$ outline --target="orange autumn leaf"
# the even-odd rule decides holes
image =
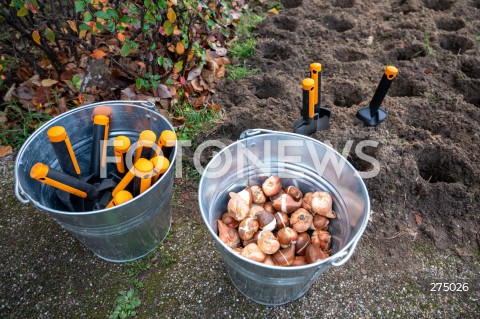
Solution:
[[[144,62],[139,61],[138,64],[141,68],[146,68],[146,66]]]
[[[169,44],[168,47],[167,47],[170,52],[175,52],[175,47],[171,44]]]
[[[105,57],[106,55],[106,53],[104,51],[100,50],[97,49],[96,51],[95,49],[91,55],[92,58],[99,60]]]
[[[178,42],[176,45],[176,49],[177,53],[181,55],[185,52],[185,48],[183,44],[184,43]]]
[[[170,7],[167,13],[167,17],[169,21],[173,24],[176,20],[176,14],[174,10]]]
[[[41,44],[41,40],[40,35],[38,30],[34,30],[32,33],[32,39],[39,45]]]
[[[122,41],[122,43],[125,39],[125,35],[121,33],[118,33],[117,36],[118,40]]]
[[[267,12],[277,15],[278,14],[278,10],[275,8],[273,8]]]

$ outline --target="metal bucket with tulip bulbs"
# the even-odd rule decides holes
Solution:
[[[370,213],[370,204],[367,189],[359,174],[347,160],[330,147],[314,139],[297,134],[257,129],[242,132],[239,140],[220,151],[205,168],[199,187],[199,204],[203,220],[213,237],[234,286],[247,297],[258,303],[266,305],[281,305],[302,297],[317,279],[329,266],[340,267],[350,259],[367,225]],[[308,243],[303,246],[298,244],[303,236],[308,237]],[[280,182],[274,195],[267,194]],[[284,215],[290,224],[283,225]],[[271,220],[270,212],[275,215],[275,221]],[[266,204],[262,204],[264,195]],[[305,246],[303,253],[301,247]]]

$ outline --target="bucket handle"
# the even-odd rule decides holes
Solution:
[[[25,198],[22,196],[26,194],[25,193],[21,187],[19,182],[17,177],[16,179],[15,177],[15,194],[18,200],[24,204],[27,204],[31,201],[27,198],[29,197]]]
[[[241,140],[254,136],[263,134],[274,133],[280,133],[277,131],[270,130],[264,129],[250,129],[243,131],[240,135],[239,140]]]
[[[362,236],[358,236],[354,242],[352,244],[348,252],[344,252],[345,254],[338,256],[335,261],[332,262],[331,265],[337,268],[340,267],[346,263],[351,257],[361,237]],[[345,257],[345,258],[342,257],[346,256]]]

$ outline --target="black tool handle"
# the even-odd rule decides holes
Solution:
[[[314,116],[314,84],[315,84],[314,80],[310,78],[307,78],[302,81],[303,101],[302,106],[302,110],[301,114],[305,122],[305,124],[310,124]]]
[[[370,103],[370,114],[372,118],[377,114],[380,107],[394,79],[398,72],[398,69],[392,66],[387,66],[380,82],[374,94]]]
[[[39,181],[67,192],[83,198],[93,199],[97,197],[96,191],[94,186],[79,179],[52,168],[42,163],[38,163],[33,166],[30,173],[31,177]]]
[[[61,167],[62,171],[71,176],[79,177],[80,173],[80,169],[70,141],[66,131],[63,126],[55,126],[46,131],[53,149]]]

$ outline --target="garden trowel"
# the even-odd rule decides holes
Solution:
[[[314,90],[315,82],[312,78],[307,78],[302,81],[303,99],[302,111],[301,112],[302,118],[298,120],[294,123],[294,132],[298,134],[307,135],[307,136],[311,135],[317,131],[317,127],[318,115],[314,113],[315,109],[314,104]]]
[[[380,82],[369,105],[366,107],[361,109],[357,112],[356,117],[365,123],[365,126],[374,127],[376,126],[385,120],[387,116],[387,112],[380,107],[391,85],[398,72],[398,69],[392,66],[387,66]]]

